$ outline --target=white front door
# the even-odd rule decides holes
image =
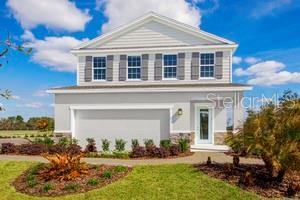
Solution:
[[[196,140],[197,144],[211,144],[212,142],[212,109],[210,108],[204,108],[198,107],[196,110]]]

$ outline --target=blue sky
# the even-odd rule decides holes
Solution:
[[[53,116],[53,97],[45,93],[46,89],[53,87],[71,85],[76,84],[76,79],[74,59],[67,50],[85,40],[91,39],[102,33],[142,15],[151,10],[201,28],[206,31],[234,41],[240,44],[235,54],[234,61],[234,82],[254,84],[254,90],[245,94],[249,96],[258,96],[262,94],[271,97],[275,92],[279,93],[288,88],[300,93],[300,8],[300,1],[292,0],[270,0],[266,1],[254,0],[250,1],[238,0],[153,0],[91,0],[87,1],[53,0],[9,0],[0,2],[0,27],[1,31],[0,38],[4,40],[8,32],[18,42],[24,42],[29,46],[33,47],[34,51],[32,55],[27,56],[14,52],[7,56],[8,63],[0,69],[0,88],[12,90],[13,99],[8,101],[1,99],[0,102],[7,110],[0,113],[0,117],[10,116],[20,114],[27,118],[31,116]]]

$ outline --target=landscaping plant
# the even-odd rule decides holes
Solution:
[[[243,126],[238,131],[236,134],[230,134],[226,140],[228,145],[232,147],[238,154],[243,153],[252,154],[254,153],[260,156],[264,162],[266,167],[271,175],[277,179],[277,181],[281,182],[286,172],[290,170],[300,171],[300,167],[300,99],[297,94],[293,93],[290,91],[286,91],[280,99],[279,106],[271,103],[262,106],[260,110],[256,112],[252,111],[248,111],[248,116]],[[238,141],[242,145],[237,145]]]
[[[146,148],[146,149],[150,147],[150,148],[154,146],[155,146],[154,143],[155,142],[151,139],[146,139],[144,140],[144,144]]]
[[[85,163],[80,161],[84,154],[74,155],[68,152],[63,152],[65,153],[51,155],[51,154],[46,153],[41,155],[50,162],[50,167],[49,167],[43,171],[42,176],[45,180],[57,179],[60,180],[72,180],[77,177],[78,177],[82,174],[87,173],[88,167]]]
[[[178,145],[172,144],[174,145],[171,145],[169,149],[171,157],[172,156],[178,156],[180,152],[180,146]]]
[[[185,138],[186,137],[181,137],[178,142],[178,143],[180,147],[181,152],[187,152],[189,149],[189,143],[190,143],[189,139]]]
[[[171,140],[169,139],[165,139],[167,140],[161,140],[160,143],[160,147],[162,147],[166,149],[169,149],[171,145]]]
[[[16,146],[12,143],[2,143],[1,148],[1,152],[2,154],[11,153],[15,153],[16,151]]]
[[[89,143],[86,145],[85,152],[89,153],[87,152],[97,152],[96,143],[94,139],[95,138],[88,138],[85,140]]]
[[[106,139],[102,139],[101,142],[102,140],[102,149],[104,152],[108,152],[109,151],[110,141]]]
[[[126,150],[125,149],[126,141],[122,139],[116,139],[115,142],[115,148],[118,152],[122,152]]]
[[[147,154],[145,147],[139,147],[141,146],[133,148],[131,153],[130,157],[135,158],[145,157]]]
[[[131,142],[132,143],[131,148],[133,149],[137,147],[139,147],[139,143],[138,139],[132,139]]]

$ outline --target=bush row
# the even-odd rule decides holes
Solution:
[[[46,138],[38,140],[31,144],[27,144],[15,145],[12,143],[3,143],[1,147],[1,153],[4,154],[14,153],[18,154],[35,155],[39,155],[46,152],[51,154],[60,153],[65,153],[63,152],[74,154],[72,155],[77,155],[81,153],[81,147],[78,145],[73,141],[66,138],[60,140],[58,144],[54,144],[52,140],[49,140],[49,138]]]
[[[189,140],[185,138],[181,138],[178,144],[172,144],[170,140],[162,140],[160,143],[160,147],[156,147],[152,139],[144,139],[144,147],[140,145],[138,139],[132,139],[131,146],[132,150],[129,156],[133,158],[146,157],[155,157],[164,158],[170,156],[177,156],[181,153],[187,152],[189,149]],[[103,152],[100,154],[96,153],[97,149],[95,140],[92,138],[87,138],[88,145],[86,145],[85,152],[91,157],[105,157],[126,158],[127,156],[125,149],[126,141],[122,139],[115,139],[115,151],[110,152],[110,141],[106,139],[101,139]]]

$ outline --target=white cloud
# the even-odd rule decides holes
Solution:
[[[31,103],[25,104],[26,107],[31,108],[36,108],[37,109],[42,107],[44,105],[42,103],[38,102],[35,102]]]
[[[291,3],[293,1],[291,0],[272,0],[268,1],[259,1],[258,6],[255,7],[250,15],[254,18],[259,18],[268,15],[272,14],[277,10]]]
[[[13,95],[10,97],[14,100],[20,100],[21,99],[20,96],[14,95]]]
[[[36,91],[33,95],[34,96],[41,97],[45,97],[49,95],[46,91],[47,90],[40,90]]]
[[[184,0],[138,0],[96,0],[96,8],[104,8],[104,15],[108,18],[108,22],[102,25],[102,31],[106,32],[114,28],[127,23],[133,20],[138,17],[143,15],[151,11],[157,12],[159,14],[164,15],[184,23],[197,27],[200,25],[201,19],[201,14],[199,9],[195,5]]]
[[[233,64],[240,64],[242,60],[242,58],[237,56],[233,56]]]
[[[249,76],[250,79],[249,79],[247,83],[253,85],[261,85],[265,86],[278,85],[289,83],[300,83],[300,73],[298,72],[294,72],[284,71],[282,70],[286,67],[283,63],[271,60],[272,61],[266,61],[255,64],[246,69],[239,68],[235,70],[234,74],[238,76]]]
[[[93,18],[88,14],[88,10],[83,11],[77,8],[74,2],[67,0],[8,0],[6,4],[10,9],[14,17],[19,21],[23,28],[28,29],[34,28],[39,25],[43,25],[48,28],[61,30],[74,31],[80,31],[84,30],[85,24]]]
[[[245,62],[252,65],[257,63],[261,61],[261,59],[253,57],[246,57],[244,60]]]
[[[56,71],[73,72],[76,70],[76,66],[77,62],[76,57],[69,53],[69,50],[83,42],[87,41],[88,39],[79,40],[73,37],[68,36],[58,37],[47,37],[43,40],[38,40],[31,36],[26,30],[22,38],[31,38],[31,40],[25,45],[34,49],[33,55],[32,56],[32,60],[37,63],[48,68]]]

